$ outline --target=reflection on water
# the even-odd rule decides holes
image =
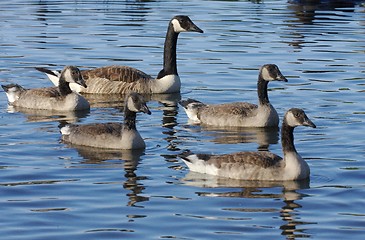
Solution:
[[[29,122],[47,122],[58,121],[64,123],[64,124],[69,123],[75,123],[79,121],[79,119],[84,118],[88,116],[91,110],[75,111],[61,112],[45,110],[34,109],[22,108],[11,106],[9,105],[7,110],[9,113],[13,113],[20,112],[26,115],[28,123]]]
[[[279,217],[283,220],[284,224],[280,226],[283,235],[290,239],[311,237],[311,235],[305,233],[305,228],[300,225],[316,224],[316,222],[306,222],[301,220],[300,212],[297,210],[306,207],[296,203],[306,197],[305,195],[298,193],[297,190],[309,188],[309,180],[281,182],[248,181],[216,177],[211,175],[190,172],[180,181],[185,185],[204,188],[195,193],[203,197],[214,197],[237,198],[270,199],[274,200],[281,199],[284,204],[279,211],[275,209],[264,207],[266,208],[224,208],[223,210],[228,211],[241,212],[242,214],[256,212],[260,213],[269,212],[277,212]],[[276,188],[281,188],[283,193],[276,193]]]
[[[181,94],[145,96],[153,113],[150,117],[139,116],[137,126],[148,147],[142,152],[109,151],[64,144],[60,141],[59,125],[81,121],[83,123],[123,121],[124,95],[88,96],[92,109],[86,113],[51,113],[13,109],[14,114],[8,113],[5,93],[0,94],[0,173],[0,202],[3,210],[0,219],[3,226],[1,236],[7,239],[56,239],[60,237],[74,239],[142,239],[146,238],[211,239],[273,238],[278,239],[325,239],[346,238],[363,239],[365,231],[363,220],[364,190],[363,184],[364,154],[363,140],[364,120],[364,1],[325,0],[291,1],[170,1],[15,1],[0,1],[0,20],[4,23],[0,32],[0,82],[7,83],[15,81],[33,88],[51,86],[47,78],[34,70],[34,66],[45,66],[55,70],[67,64],[85,68],[117,64],[135,67],[155,76],[161,68],[163,47],[167,21],[175,14],[187,14],[206,31],[201,35],[183,35],[179,40],[177,59],[179,72],[182,82],[183,99],[194,98],[213,103],[241,101],[242,95],[253,96],[256,91],[257,67],[269,62],[280,65],[290,81],[284,85],[270,87],[270,99],[281,117],[290,106],[304,108],[315,120],[319,127],[315,134],[301,129],[296,130],[296,144],[311,168],[310,182],[288,183],[256,182],[221,179],[206,175],[194,176],[176,157],[177,152],[187,148],[197,152],[213,152],[218,154],[246,150],[269,150],[280,155],[281,149],[278,130],[254,129],[224,129],[186,124],[187,118],[182,108],[177,106]]]
[[[78,153],[82,158],[81,164],[97,165],[101,167],[105,167],[109,168],[114,166],[118,168],[122,164],[125,172],[124,175],[126,179],[122,184],[124,189],[129,190],[126,194],[129,200],[127,206],[136,206],[136,203],[146,201],[150,199],[141,195],[145,187],[139,182],[147,178],[143,177],[139,177],[136,173],[137,168],[141,158],[145,153],[145,149],[127,150],[119,150],[101,149],[84,146],[69,144],[67,143],[68,147],[76,149]],[[120,162],[115,162],[116,159]]]
[[[213,137],[212,142],[226,144],[249,143],[258,143],[258,150],[267,151],[270,144],[277,144],[279,139],[279,128],[222,128],[203,126],[201,130],[209,132],[206,135]]]
[[[186,127],[186,130],[193,133],[202,133],[207,136],[212,137],[209,141],[216,143],[225,144],[253,143],[258,143],[258,151],[267,151],[271,143],[272,144],[277,144],[279,140],[279,128],[254,128],[232,127],[221,127],[202,125],[195,125],[193,124]]]
[[[354,7],[362,1],[350,0],[289,0],[288,9],[289,9],[295,12],[295,14],[299,21],[305,24],[313,24],[314,21],[319,19],[324,20],[331,20],[331,18],[335,18],[338,13],[343,12],[354,12]],[[337,14],[333,13],[327,13],[329,12],[324,13],[323,11],[338,11]]]

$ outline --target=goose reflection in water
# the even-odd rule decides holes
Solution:
[[[307,196],[298,192],[298,190],[303,189],[307,189],[310,187],[310,183],[308,179],[297,181],[272,182],[268,181],[250,181],[222,178],[210,175],[193,172],[189,172],[185,177],[181,179],[181,183],[185,185],[201,188],[195,193],[201,197],[208,197],[243,198],[271,199],[273,200],[282,199],[284,204],[280,210],[269,208],[257,208],[253,209],[248,207],[230,208],[224,208],[224,210],[244,213],[248,213],[253,211],[278,213],[278,215],[284,222],[284,224],[278,227],[282,230],[281,235],[286,236],[287,239],[304,238],[312,237],[310,236],[312,235],[304,233],[304,229],[299,227],[302,225],[315,224],[317,222],[310,222],[300,221],[300,212],[297,210],[304,207],[296,202]],[[282,188],[282,193],[277,193],[277,188]],[[276,228],[276,226],[271,227]]]
[[[61,112],[47,110],[33,109],[21,108],[12,106],[8,106],[7,111],[9,113],[16,113],[18,112],[26,115],[27,119],[27,122],[51,122],[58,121],[66,124],[69,123],[75,123],[79,121],[79,120],[88,116],[90,112],[90,110],[79,111]]]
[[[335,11],[352,12],[357,4],[365,1],[361,0],[305,0],[288,0],[288,9],[292,10],[295,14],[299,21],[305,24],[313,24],[313,21],[320,16],[326,20],[330,20],[332,15],[332,19],[338,19],[333,17],[336,16],[332,13],[324,12],[327,11]]]
[[[75,145],[67,144],[68,148],[74,148],[83,159],[80,164],[97,165],[97,167],[115,168],[119,168],[122,164],[124,169],[125,173],[124,175],[126,179],[123,183],[123,188],[130,192],[125,193],[129,200],[127,204],[129,206],[136,206],[136,204],[140,202],[149,201],[148,197],[141,196],[142,192],[145,190],[145,186],[139,182],[147,178],[147,177],[138,176],[135,172],[136,171],[141,158],[145,153],[145,149],[125,150],[120,150],[100,149],[84,146]]]
[[[202,133],[207,136],[212,137],[210,141],[215,143],[222,144],[227,144],[250,143],[258,143],[258,151],[268,151],[270,144],[277,144],[279,140],[279,128],[275,127],[269,128],[257,128],[235,127],[225,127],[205,126],[197,125],[194,127],[186,127],[187,131],[198,133]]]

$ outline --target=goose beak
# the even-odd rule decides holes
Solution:
[[[278,75],[276,78],[277,81],[289,82],[288,81],[281,73],[279,74]]]
[[[151,112],[147,106],[148,105],[143,105],[140,111],[149,115],[151,115]]]
[[[188,31],[193,32],[203,33],[205,32],[193,23],[192,22],[188,30]]]
[[[308,126],[309,127],[316,128],[316,125],[308,118],[307,117],[303,123],[303,126]]]
[[[78,84],[85,88],[87,88],[87,86],[82,76],[80,76],[76,82]]]

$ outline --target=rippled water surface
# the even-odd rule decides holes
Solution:
[[[67,145],[60,141],[59,127],[68,122],[90,123],[95,122],[122,121],[122,102],[119,96],[98,97],[87,96],[92,103],[90,112],[78,114],[52,115],[46,112],[19,112],[8,108],[5,93],[0,93],[0,234],[2,239],[149,239],[167,238],[188,239],[302,239],[363,239],[365,232],[365,161],[364,132],[365,112],[363,103],[365,95],[365,4],[361,1],[327,1],[310,5],[284,1],[70,1],[0,1],[0,84],[18,83],[28,88],[51,86],[45,75],[34,70],[36,66],[48,67],[55,70],[71,64],[84,68],[117,64],[134,66],[156,77],[162,66],[163,44],[168,22],[174,15],[187,14],[205,33],[181,33],[178,42],[178,69],[182,82],[181,94],[153,96],[148,103],[153,115],[138,114],[138,128],[147,144],[146,151],[104,151]],[[278,132],[252,129],[219,129],[190,125],[183,110],[174,103],[181,98],[194,98],[210,103],[241,101],[257,102],[256,83],[259,67],[266,63],[276,63],[289,81],[269,83],[269,97],[281,117],[289,107],[302,107],[317,125],[317,129],[299,128],[295,131],[295,141],[298,152],[306,159],[311,169],[310,181],[281,183],[236,181],[191,173],[176,155],[187,148],[195,152],[214,153],[228,153],[245,150],[267,149],[282,156]]]

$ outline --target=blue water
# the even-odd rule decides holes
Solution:
[[[365,7],[363,1],[344,1],[337,6],[333,0],[315,4],[301,4],[305,1],[183,1],[0,1],[0,84],[18,83],[28,88],[52,86],[45,76],[34,69],[37,65],[59,70],[65,65],[73,64],[83,68],[117,64],[134,66],[156,77],[162,65],[163,44],[168,21],[175,15],[187,14],[205,33],[181,33],[178,42],[178,69],[182,82],[182,94],[154,96],[148,103],[153,115],[138,114],[138,129],[148,145],[145,151],[103,151],[66,145],[60,141],[59,126],[69,122],[91,123],[98,122],[121,121],[123,103],[117,95],[106,98],[88,96],[92,106],[90,112],[82,114],[52,115],[46,112],[18,112],[8,108],[5,93],[0,93],[0,239],[154,239],[165,238],[190,239],[302,239],[363,239],[365,232],[365,189],[364,178],[365,162],[364,133],[365,112],[363,103],[365,88],[365,36]],[[208,103],[243,101],[256,102],[256,83],[259,67],[267,63],[276,63],[289,81],[269,83],[269,97],[281,117],[291,107],[303,108],[316,125],[316,129],[296,128],[295,141],[298,152],[306,159],[311,169],[309,181],[280,183],[238,181],[191,173],[176,155],[183,150],[217,154],[248,150],[267,149],[282,156],[278,131],[273,131],[211,128],[190,125],[182,108],[173,104],[180,98],[195,98]]]

